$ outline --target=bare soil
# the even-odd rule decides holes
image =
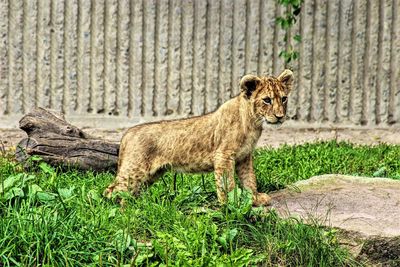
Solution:
[[[283,127],[276,129],[265,129],[258,143],[258,147],[263,147],[267,146],[275,148],[285,144],[291,145],[331,140],[346,141],[357,144],[368,145],[375,145],[381,143],[396,144],[400,145],[400,129],[349,129],[345,128],[341,129],[320,129]],[[16,146],[21,139],[26,137],[26,133],[18,129],[0,129],[0,148],[2,147],[7,148]],[[119,129],[115,130],[88,128],[83,130],[92,135],[118,143],[126,129]]]

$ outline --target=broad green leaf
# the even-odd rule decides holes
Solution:
[[[226,233],[224,233],[219,237],[218,236],[217,241],[225,248],[227,248],[227,242]]]
[[[7,190],[15,185],[19,182],[21,182],[24,175],[23,173],[21,173],[14,175],[7,178],[2,182],[0,184],[0,194],[7,191]]]
[[[37,192],[36,197],[37,195],[37,197],[40,201],[47,202],[52,201],[56,199],[56,195],[52,193],[44,192]]]
[[[137,257],[134,263],[137,264],[141,265],[143,263],[148,259],[154,256],[154,253],[150,252],[141,252]]]
[[[92,189],[87,193],[87,197],[94,200],[98,202],[102,201],[102,197],[101,196],[98,192],[99,191],[97,191],[93,189]]]
[[[50,165],[45,162],[40,162],[39,167],[44,173],[50,174],[54,174],[55,172],[54,168],[50,166]]]
[[[22,189],[17,187],[15,187],[5,193],[4,195],[4,199],[7,200],[9,200],[15,197],[24,197],[24,193]]]
[[[227,232],[227,240],[230,242],[232,242],[236,236],[238,232],[239,231],[235,228],[230,230]]]
[[[132,239],[130,235],[123,230],[121,229],[117,231],[114,237],[114,241],[116,245],[117,249],[117,250],[121,252],[125,250],[130,246],[131,242]]]
[[[116,216],[116,212],[118,211],[118,208],[113,208],[109,211],[108,218],[112,218]]]
[[[68,188],[60,188],[59,187],[58,192],[63,199],[67,199],[71,197],[72,195],[73,197],[73,192],[75,188],[73,185],[72,187]]]
[[[373,177],[384,177],[386,173],[386,167],[382,167],[380,168],[376,171],[373,173]]]
[[[31,184],[33,185],[29,185],[28,190],[28,195],[32,197],[36,196],[37,191],[38,192],[42,192],[43,191],[41,187],[40,186],[36,184]]]
[[[293,38],[295,41],[300,43],[302,39],[300,35],[296,34]]]

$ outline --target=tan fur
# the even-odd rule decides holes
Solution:
[[[109,198],[114,191],[127,191],[137,195],[143,186],[149,186],[154,182],[169,168],[178,171],[190,173],[207,172],[214,171],[218,198],[220,202],[225,202],[227,193],[235,187],[234,174],[235,170],[243,187],[252,191],[254,199],[252,204],[257,205],[267,204],[270,198],[267,194],[257,192],[256,178],[254,173],[252,159],[252,152],[262,132],[262,122],[281,123],[285,117],[287,100],[283,102],[292,88],[293,75],[290,70],[285,70],[278,78],[272,77],[259,77],[251,75],[244,76],[240,83],[241,93],[225,103],[216,111],[205,115],[191,118],[143,124],[130,128],[122,139],[119,154],[118,173],[114,182],[103,193]]]

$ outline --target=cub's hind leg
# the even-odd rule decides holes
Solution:
[[[151,164],[140,164],[140,162],[146,162],[144,161],[137,161],[133,162],[125,161],[121,161],[120,164],[117,175],[114,181],[104,192],[105,197],[111,198],[112,194],[116,192],[128,192],[135,196],[139,195],[142,188],[151,186],[159,177],[163,175],[166,169],[161,167],[156,166],[152,168],[149,165]]]
[[[150,186],[155,182],[164,174],[164,170],[157,171],[156,173],[152,174],[138,170],[136,170],[126,175],[118,174],[114,182],[104,191],[103,195],[108,198],[111,198],[113,193],[120,192],[128,192],[133,195],[138,196],[143,188],[146,188]]]
[[[135,139],[135,132],[131,129],[126,133],[122,139],[120,147],[118,163],[118,168],[117,175],[113,183],[109,185],[103,194],[106,198],[111,198],[112,194],[116,192],[129,192],[133,194],[138,194],[140,187],[141,180],[148,175],[149,170],[147,170],[147,166],[146,161],[143,157],[142,148],[139,141]],[[134,145],[135,149],[128,149]]]
[[[129,168],[120,168],[116,177],[113,183],[109,185],[103,194],[106,198],[111,198],[113,193],[120,192],[128,192],[134,195],[138,195],[139,194],[142,182],[148,174],[144,171],[139,168],[135,167]]]

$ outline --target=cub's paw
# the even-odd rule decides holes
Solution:
[[[103,196],[106,198],[111,199],[113,195],[115,188],[115,186],[113,185],[108,186],[105,190],[104,189]]]
[[[267,206],[271,201],[271,197],[268,195],[264,193],[257,193],[253,195],[253,206],[257,206],[255,207],[262,206]]]
[[[117,185],[112,184],[106,188],[103,193],[103,196],[108,199],[115,203],[119,204],[123,210],[125,207],[127,202],[132,196],[128,190],[124,187]]]

